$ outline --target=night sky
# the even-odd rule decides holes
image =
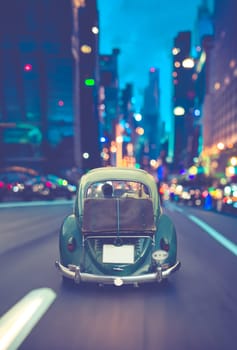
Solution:
[[[121,50],[118,61],[119,65],[119,69],[120,87],[123,88],[128,83],[134,84],[134,93],[136,101],[137,111],[139,111],[143,101],[142,95],[144,89],[148,84],[148,76],[150,67],[157,67],[160,71],[161,109],[162,120],[168,120],[167,126],[170,130],[171,106],[170,107],[171,94],[171,52],[174,40],[179,31],[193,30],[197,14],[197,8],[204,0],[105,0],[97,0],[99,14],[100,28],[100,54],[111,54],[113,48],[118,48]],[[207,3],[212,8],[213,0],[208,0]]]

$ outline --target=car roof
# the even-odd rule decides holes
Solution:
[[[123,180],[141,182],[151,188],[154,183],[154,179],[149,173],[144,170],[135,168],[119,167],[103,167],[99,168],[96,168],[89,171],[89,172],[82,176],[80,183],[81,183],[81,186],[86,186],[84,185],[92,183],[96,182],[110,180]]]
[[[150,174],[144,170],[135,168],[121,167],[113,167],[106,167],[96,168],[91,170],[87,173],[82,176],[80,180],[79,185],[78,199],[79,201],[83,199],[86,189],[93,183],[97,182],[101,182],[111,180],[120,180],[129,181],[140,182],[150,188],[155,210],[158,203],[158,197],[157,186],[154,177]]]

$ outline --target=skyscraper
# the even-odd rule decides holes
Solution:
[[[175,171],[181,171],[191,165],[193,160],[193,119],[192,112],[194,105],[195,92],[194,85],[192,78],[194,67],[194,62],[191,56],[191,32],[180,32],[174,40],[173,55],[173,100],[174,130],[174,159],[173,166]]]
[[[0,129],[2,136],[2,144],[0,158],[1,166],[13,164],[28,166],[48,171],[59,171],[76,165],[84,170],[100,164],[98,133],[98,95],[97,91],[98,81],[98,17],[96,5],[96,0],[43,0],[39,1],[23,0],[14,0],[6,3],[1,7],[0,19]]]
[[[14,0],[1,5],[0,22],[0,118],[4,148],[2,145],[1,165],[17,164],[31,166],[41,169],[47,167],[50,163],[56,167],[60,165],[60,160],[52,155],[65,137],[73,137],[73,109],[72,92],[73,62],[71,52],[71,35],[72,17],[71,4],[66,0],[35,1],[25,0],[20,1]],[[70,164],[70,159],[66,158]]]
[[[219,173],[225,176],[225,171],[232,156],[237,156],[237,63],[237,44],[236,40],[237,26],[235,18],[237,7],[236,1],[232,0],[228,0],[224,2],[220,0],[216,0],[214,11],[214,26],[215,30],[214,43],[213,47],[210,53],[210,64],[208,93],[206,94],[204,102],[204,145],[203,158],[208,166],[209,172]]]

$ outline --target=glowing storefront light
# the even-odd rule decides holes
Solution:
[[[230,162],[231,165],[233,166],[237,166],[237,157],[231,157]]]
[[[116,139],[117,144],[118,143],[122,143],[123,141],[123,136],[117,136]]]
[[[228,167],[227,167],[225,172],[227,177],[231,177],[231,176],[235,175],[235,167],[231,166],[230,166]]]
[[[217,145],[218,150],[224,150],[225,146],[222,142],[219,142]]]
[[[198,171],[198,170],[196,166],[191,166],[193,167],[190,167],[188,171],[190,175],[197,175]]]
[[[157,161],[155,159],[151,159],[150,162],[151,167],[156,168],[157,168]]]

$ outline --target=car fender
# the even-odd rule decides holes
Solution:
[[[163,249],[162,248],[161,240],[163,239],[169,244],[169,248],[167,262],[173,264],[176,262],[177,252],[177,236],[175,227],[169,216],[166,216],[168,215],[162,213],[159,218],[157,224],[157,228],[155,240],[155,250],[159,249]]]
[[[60,259],[61,263],[65,265],[66,266],[69,264],[74,264],[78,265],[80,264],[82,248],[82,237],[79,224],[78,222],[78,218],[73,214],[71,214],[66,217],[63,222],[60,230],[59,239],[59,243]],[[75,248],[73,251],[69,251],[67,247],[68,243],[68,242],[71,238],[75,243]]]

